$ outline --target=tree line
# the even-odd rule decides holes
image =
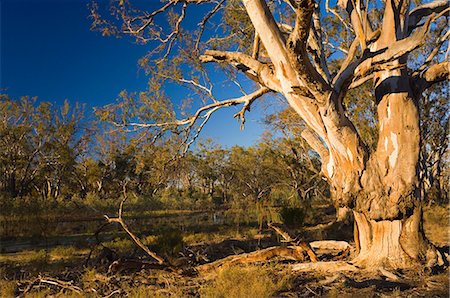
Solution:
[[[307,204],[315,197],[328,197],[327,185],[320,177],[320,166],[317,156],[309,150],[302,139],[293,135],[294,127],[290,127],[288,112],[266,118],[267,130],[258,144],[248,147],[234,146],[226,149],[209,140],[200,140],[182,157],[177,155],[180,138],[177,134],[157,138],[143,134],[130,136],[130,132],[118,130],[97,118],[87,119],[84,107],[66,102],[60,106],[26,97],[14,100],[3,94],[0,101],[0,195],[4,213],[17,214],[44,208],[49,214],[54,210],[89,207],[99,211],[117,208],[124,186],[130,196],[130,207],[137,209],[145,205],[145,209],[202,209],[247,206],[251,203],[263,203],[277,206]]]
[[[0,105],[0,193],[3,209],[18,213],[28,210],[25,206],[56,208],[87,206],[104,210],[117,207],[123,187],[132,195],[135,207],[144,206],[148,209],[194,209],[239,206],[245,206],[250,203],[262,203],[277,206],[308,206],[313,198],[325,199],[329,197],[329,188],[320,173],[320,162],[318,157],[298,134],[303,128],[301,122],[296,121],[294,114],[288,109],[266,117],[265,122],[267,129],[257,144],[249,147],[234,146],[230,148],[224,148],[209,140],[199,140],[182,158],[177,155],[180,136],[174,134],[168,137],[156,137],[144,133],[130,137],[130,132],[119,130],[98,118],[87,120],[84,108],[78,104],[71,105],[67,101],[61,106],[24,97],[16,100],[2,94]],[[448,192],[446,180],[448,168],[445,146],[447,136],[448,116],[441,106],[437,97],[429,99],[423,107],[423,113],[428,113],[423,146],[423,181],[426,185],[430,200],[446,202]],[[376,139],[368,123],[362,137]]]

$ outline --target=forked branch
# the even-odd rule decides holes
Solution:
[[[121,226],[130,237],[136,244],[138,246],[146,253],[151,257],[155,259],[159,264],[163,264],[165,260],[152,251],[144,244],[142,242],[137,236],[132,233],[123,219],[122,214],[123,216],[123,207],[126,200],[127,200],[126,185],[124,185],[123,190],[123,198],[120,204],[120,206],[118,212],[118,217],[116,218],[110,218],[109,216],[105,215],[104,216],[106,219],[108,223],[119,223]]]
[[[445,10],[449,8],[449,1],[445,0],[437,0],[439,1],[434,1],[417,7],[410,11],[409,15],[408,24],[408,28],[409,32],[410,32],[418,26],[421,20],[425,17],[430,15],[434,13],[438,14]]]
[[[271,67],[267,64],[260,62],[252,57],[242,53],[236,52],[231,52],[212,50],[207,50],[204,54],[200,56],[200,61],[204,63],[213,62],[230,64],[247,75],[251,79],[266,87],[276,91],[280,90],[280,87],[278,81],[274,75]]]

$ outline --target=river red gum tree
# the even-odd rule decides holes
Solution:
[[[432,51],[420,68],[413,70],[408,68],[407,59],[410,53],[423,45],[433,23],[441,17],[448,17],[448,1],[437,1],[410,8],[410,1],[385,0],[382,15],[376,29],[371,21],[365,4],[361,1],[340,0],[338,4],[346,14],[347,21],[334,10],[328,9],[333,13],[354,32],[354,39],[336,73],[331,74],[326,56],[320,16],[320,6],[313,0],[285,0],[292,10],[295,21],[292,26],[275,19],[265,0],[241,0],[254,29],[254,42],[251,54],[232,51],[207,50],[200,55],[199,60],[204,63],[214,62],[231,65],[257,83],[258,89],[252,93],[236,99],[216,101],[202,107],[193,115],[185,119],[161,123],[142,124],[141,127],[161,127],[165,125],[185,125],[189,130],[196,121],[202,121],[200,128],[219,107],[242,104],[244,108],[235,116],[244,120],[245,112],[256,99],[268,92],[276,92],[283,95],[288,103],[308,126],[302,135],[314,150],[320,155],[323,173],[330,185],[333,198],[338,206],[353,209],[355,223],[355,239],[359,254],[353,262],[364,267],[387,266],[397,268],[409,267],[420,262],[430,266],[443,264],[442,256],[425,238],[422,227],[421,201],[423,194],[421,182],[418,177],[420,138],[418,103],[424,90],[435,83],[449,79],[449,62],[440,62],[430,65],[439,56],[438,51]],[[369,80],[373,82],[378,121],[378,143],[374,152],[368,150],[354,125],[346,114],[343,100],[349,90],[360,86]],[[165,39],[160,38],[170,52],[173,38],[180,33],[179,29],[188,5],[210,2],[216,4],[201,24],[201,34],[208,19],[219,10],[225,1],[181,1],[169,1],[154,13],[132,18],[122,13],[126,31],[142,39],[146,28],[152,25],[155,16],[172,6],[182,5],[182,11],[174,23],[172,33]],[[447,41],[448,32],[437,38],[437,49]],[[184,80],[204,89],[211,91],[197,82]]]

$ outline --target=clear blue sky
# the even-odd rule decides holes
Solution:
[[[105,38],[97,32],[91,32],[87,6],[88,0],[0,0],[1,18],[0,86],[1,92],[16,98],[23,96],[37,96],[40,101],[49,101],[60,105],[66,98],[71,102],[85,103],[89,112],[93,107],[113,103],[121,90],[138,91],[146,89],[147,79],[144,73],[138,69],[137,60],[149,50],[146,46],[138,45],[127,39]],[[239,123],[231,116],[240,109],[236,107],[218,113],[205,128],[202,138],[213,137],[217,143],[227,146],[237,144],[247,146],[258,140],[264,128],[259,124],[261,111],[258,107],[247,115],[246,129],[240,132]],[[155,3],[160,3],[156,0],[149,0]],[[227,97],[225,93],[221,98]]]

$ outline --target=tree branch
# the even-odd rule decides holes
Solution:
[[[415,29],[423,18],[430,15],[434,13],[438,14],[445,10],[449,8],[449,4],[448,0],[437,0],[417,7],[410,11],[409,15],[408,24],[408,31],[410,32]]]
[[[422,28],[409,37],[395,42],[391,44],[387,47],[379,50],[375,52],[369,52],[362,57],[359,62],[357,67],[355,68],[354,75],[355,78],[363,77],[368,73],[370,73],[371,69],[377,64],[381,64],[387,62],[395,60],[411,52],[416,49],[425,42],[425,37],[429,30],[431,24],[434,18],[429,18]]]
[[[227,63],[233,65],[237,69],[243,72],[251,79],[270,89],[277,91],[281,91],[281,89],[277,78],[275,77],[271,68],[268,64],[263,63],[245,54],[237,52],[231,52],[212,50],[207,50],[204,55],[200,55],[200,61],[204,63],[213,62],[223,63]]]
[[[446,80],[450,80],[450,62],[446,61],[430,66],[427,70],[413,78],[416,85],[420,86],[419,91],[420,93],[435,84]]]
[[[310,32],[314,33],[313,15],[315,8],[315,3],[311,0],[303,0],[298,2],[295,10],[296,16],[296,22],[294,28],[287,41],[287,52],[289,59],[293,66],[296,72],[298,77],[313,96],[317,99],[324,97],[325,93],[329,92],[330,88],[327,82],[327,76],[323,77],[320,73],[311,63],[306,49],[308,39],[310,36]],[[326,65],[319,59],[319,69],[325,65],[323,72],[326,72]],[[319,57],[323,49],[320,49],[320,45],[318,43],[322,40],[316,40],[319,53]],[[316,25],[320,27],[318,16],[316,17]],[[314,34],[311,38],[315,38]]]
[[[124,196],[120,204],[120,205],[117,218],[111,218],[106,215],[104,215],[109,224],[114,222],[119,223],[122,227],[137,245],[150,256],[156,260],[157,260],[159,264],[163,264],[164,260],[155,253],[148,249],[137,236],[132,233],[124,221],[122,216],[123,214],[123,206],[125,202],[127,199],[126,189],[126,185],[124,185],[123,196],[124,194]]]
[[[325,147],[321,140],[308,129],[306,129],[302,131],[301,135],[311,147],[312,149],[318,153],[321,159],[322,163],[326,163],[328,159],[329,155],[328,149]]]

